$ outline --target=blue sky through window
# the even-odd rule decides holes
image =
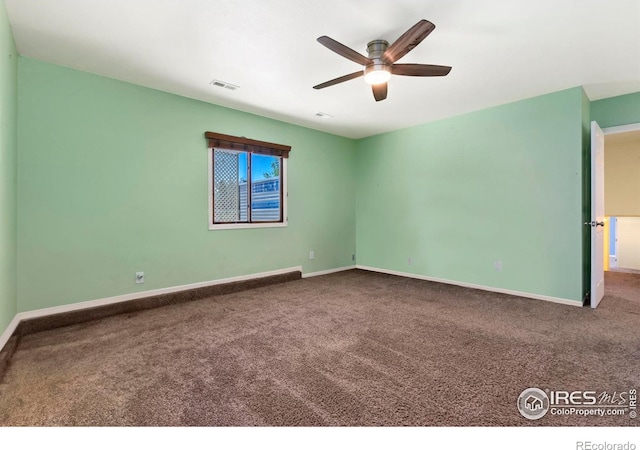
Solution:
[[[264,180],[264,173],[271,173],[273,169],[271,165],[273,161],[279,161],[278,157],[256,154],[252,154],[252,181],[254,182]],[[247,158],[250,153],[243,152],[239,152],[239,162],[238,167],[240,180],[247,180]]]

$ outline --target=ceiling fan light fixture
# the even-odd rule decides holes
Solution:
[[[391,78],[391,72],[389,66],[385,64],[381,63],[376,63],[365,67],[364,71],[365,77],[364,75],[365,82],[371,85],[375,85],[385,83]]]
[[[445,76],[451,71],[451,67],[447,66],[424,64],[398,64],[397,62],[419,44],[435,29],[435,25],[426,19],[422,19],[404,33],[390,45],[387,41],[381,39],[370,41],[367,46],[367,57],[327,36],[320,36],[317,41],[330,50],[347,59],[360,65],[364,69],[313,86],[314,89],[322,89],[357,78],[364,76],[365,82],[369,84],[376,102],[387,99],[388,83],[392,74],[397,75],[417,77],[428,77]]]

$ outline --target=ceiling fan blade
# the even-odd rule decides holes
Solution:
[[[322,36],[317,39],[317,41],[329,49],[342,56],[352,61],[362,65],[366,65],[371,64],[371,60],[352,49],[338,42],[327,36]]]
[[[417,64],[395,64],[391,66],[391,73],[395,75],[412,76],[446,76],[450,72],[452,68],[448,66]]]
[[[388,63],[393,63],[401,58],[409,52],[423,40],[435,29],[435,25],[425,19],[421,20],[408,30],[393,43],[385,52],[381,58]]]
[[[386,82],[380,84],[372,85],[372,89],[374,97],[376,101],[380,101],[386,99],[387,96],[388,86]]]
[[[320,84],[313,87],[315,89],[322,89],[331,86],[363,76],[364,72],[361,70],[356,72],[336,78],[326,82]]]

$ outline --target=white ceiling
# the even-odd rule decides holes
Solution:
[[[257,114],[348,137],[359,138],[581,85],[591,100],[640,91],[640,0],[321,0],[5,0],[19,54],[26,56]],[[366,55],[366,43],[374,39],[393,41],[421,18],[435,23],[437,29],[399,62],[449,65],[454,68],[446,78],[391,77],[388,99],[375,103],[369,86],[360,78],[321,90],[312,90],[312,86],[359,69],[358,65],[337,55],[315,41],[324,34]],[[241,86],[235,91],[213,87],[209,83],[213,78]],[[331,114],[331,119],[317,118],[316,112]]]

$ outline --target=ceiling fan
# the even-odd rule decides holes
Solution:
[[[327,36],[318,37],[317,41],[329,49],[342,56],[363,66],[363,70],[348,74],[314,86],[314,89],[321,89],[363,76],[368,84],[372,85],[373,94],[376,101],[384,100],[387,96],[387,82],[392,75],[415,76],[421,77],[428,76],[446,76],[452,68],[448,66],[417,64],[396,64],[397,61],[413,49],[435,29],[435,24],[423,19],[410,28],[391,45],[386,40],[373,40],[367,44],[368,58],[359,53]]]

